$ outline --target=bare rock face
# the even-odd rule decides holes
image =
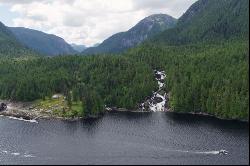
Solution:
[[[54,116],[49,112],[45,112],[48,110],[37,109],[33,104],[35,103],[29,102],[22,102],[0,101],[0,103],[4,103],[2,104],[0,104],[1,109],[2,108],[0,112],[0,116],[4,116],[9,118],[12,119],[23,121],[24,121],[35,123],[39,123],[35,120],[38,119],[49,119],[58,118]]]
[[[113,35],[104,41],[98,46],[89,48],[83,51],[84,54],[89,54],[108,53],[119,53],[136,46],[146,40],[151,38],[168,29],[172,28],[176,25],[177,21],[178,20],[168,15],[162,14],[156,14],[145,18],[129,30],[125,32],[118,33]]]

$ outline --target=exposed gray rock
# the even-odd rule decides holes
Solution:
[[[177,20],[174,18],[170,16],[163,14],[156,14],[148,17],[144,19],[128,31],[119,33],[116,34],[107,39],[102,43],[99,46],[86,49],[83,53],[86,54],[109,53],[117,53],[122,52],[128,49],[136,46],[146,40],[170,28],[173,28],[176,24]]]

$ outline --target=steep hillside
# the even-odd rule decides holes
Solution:
[[[191,6],[183,16],[179,20],[175,28],[166,31],[160,34],[154,38],[153,42],[164,42],[170,44],[183,44],[192,42],[214,40],[220,40],[229,39],[235,37],[242,37],[247,39],[249,35],[249,1],[247,0],[199,0]]]
[[[34,54],[32,51],[25,47],[20,43],[18,42],[13,34],[4,24],[0,22],[0,58],[7,57],[16,57],[29,56],[33,56]]]
[[[110,37],[97,47],[90,48],[85,50],[83,53],[89,54],[102,53],[118,53],[128,49],[136,46],[146,40],[167,29],[174,27],[176,23],[176,19],[170,16],[162,14],[155,14],[157,15],[152,15],[146,18],[141,21],[131,29],[129,31],[125,32],[118,33]]]
[[[57,36],[49,34],[43,33],[43,32],[25,28],[18,27],[10,28],[10,29],[19,41],[31,49],[35,50],[35,51],[45,55],[52,56],[68,54],[75,54],[76,52],[69,44],[65,42],[65,40]]]

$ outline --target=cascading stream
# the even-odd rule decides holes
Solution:
[[[158,91],[154,92],[153,91],[153,96],[149,99],[145,101],[145,102],[141,104],[141,110],[144,111],[162,112],[166,111],[167,97],[167,93],[163,90],[165,86],[165,84],[164,82],[167,76],[166,77],[165,71],[160,71],[154,70],[155,74],[155,78],[158,83]]]
[[[142,103],[141,103],[139,108],[140,112],[149,112],[147,111],[154,112],[163,112],[167,111],[167,106],[168,96],[165,90],[164,91],[165,85],[165,83],[164,83],[167,76],[165,73],[165,71],[162,71],[154,70],[155,78],[158,84],[158,89],[155,93],[154,91],[153,94],[150,98],[148,98]],[[108,111],[127,111],[129,110],[125,109],[114,107],[109,107],[105,105],[105,110]]]

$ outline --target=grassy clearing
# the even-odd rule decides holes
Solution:
[[[72,117],[70,118],[78,117],[82,117],[84,116],[82,112],[82,103],[80,102],[72,102],[72,106],[70,108],[67,103],[67,102],[63,96],[58,97],[60,98],[54,99],[47,97],[43,100],[39,100],[35,101],[35,106],[34,104],[35,109],[38,109],[44,111],[42,112],[47,112],[53,115],[53,116],[64,117]]]

